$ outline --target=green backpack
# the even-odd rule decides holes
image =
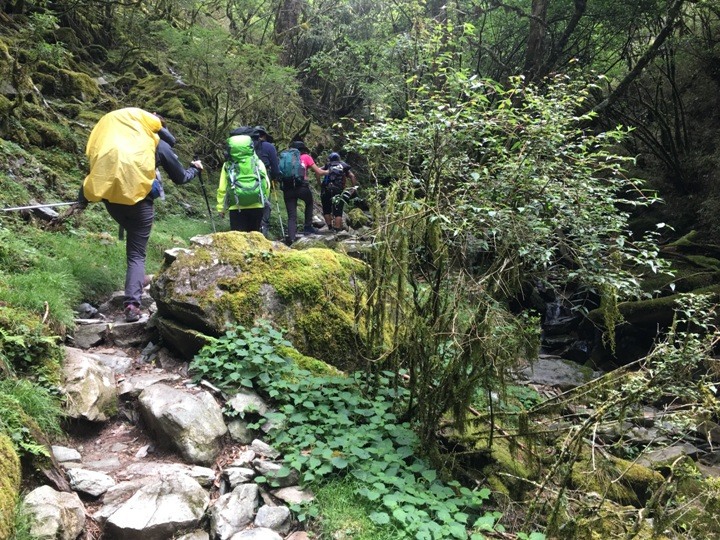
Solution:
[[[225,207],[238,206],[242,208],[257,206],[264,206],[266,197],[264,178],[265,174],[259,166],[260,161],[254,150],[253,140],[247,135],[233,135],[227,141],[227,148],[228,158],[225,164],[225,169],[227,180],[227,189],[225,197]]]

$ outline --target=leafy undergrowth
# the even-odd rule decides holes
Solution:
[[[300,520],[310,520],[311,526],[337,528],[330,537],[343,537],[343,529],[359,527],[358,532],[348,538],[413,538],[420,539],[483,538],[482,531],[502,530],[497,513],[484,511],[482,504],[490,495],[490,489],[470,489],[453,480],[446,480],[420,456],[419,441],[410,424],[401,421],[395,412],[407,402],[407,392],[392,373],[384,373],[371,387],[363,374],[358,373],[345,377],[313,374],[278,354],[279,349],[290,346],[280,332],[263,323],[251,329],[239,326],[207,345],[193,361],[191,368],[197,379],[207,379],[227,390],[251,388],[273,401],[276,413],[267,413],[264,420],[276,427],[268,432],[273,443],[285,456],[284,476],[296,470],[303,485],[310,486],[329,496],[320,498],[317,504],[294,508]],[[336,503],[350,492],[355,502],[352,507],[341,511]],[[260,479],[272,484],[272,479]]]

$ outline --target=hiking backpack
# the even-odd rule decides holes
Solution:
[[[133,205],[148,196],[152,189],[156,175],[156,150],[159,140],[158,132],[163,128],[159,118],[151,113],[138,108],[125,108],[110,112],[103,116],[94,127],[87,142],[86,152],[90,165],[90,171],[83,183],[83,195],[89,202],[104,200],[118,204]]]
[[[337,161],[335,162],[330,162],[326,165],[326,169],[329,171],[327,176],[325,177],[324,182],[325,187],[331,194],[336,195],[342,193],[345,185],[345,165],[341,162]]]
[[[301,186],[304,182],[306,173],[305,168],[300,158],[301,155],[299,150],[294,148],[290,148],[281,152],[279,156],[279,167],[282,190],[290,189]]]
[[[264,206],[266,195],[263,184],[263,172],[259,165],[260,161],[254,150],[253,140],[247,135],[233,135],[227,140],[228,159],[225,164],[225,171],[227,179],[227,189],[225,197],[225,207],[238,206],[242,208]]]

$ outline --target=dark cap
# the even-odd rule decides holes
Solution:
[[[253,128],[257,136],[264,134],[265,135],[268,142],[274,142],[274,140],[272,136],[268,133],[264,126],[258,125]]]
[[[294,141],[289,144],[290,148],[299,149],[297,150],[303,151],[301,150],[309,151],[308,147],[306,145],[303,141]]]

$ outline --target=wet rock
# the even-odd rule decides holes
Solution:
[[[557,387],[563,390],[567,390],[581,385],[599,376],[599,373],[593,371],[568,360],[554,356],[541,355],[538,359],[519,373],[530,383]]]
[[[143,314],[139,321],[129,323],[123,322],[108,325],[107,336],[108,340],[119,347],[137,347],[145,344],[151,340],[153,336],[153,332],[146,326],[147,319],[147,315]]]

